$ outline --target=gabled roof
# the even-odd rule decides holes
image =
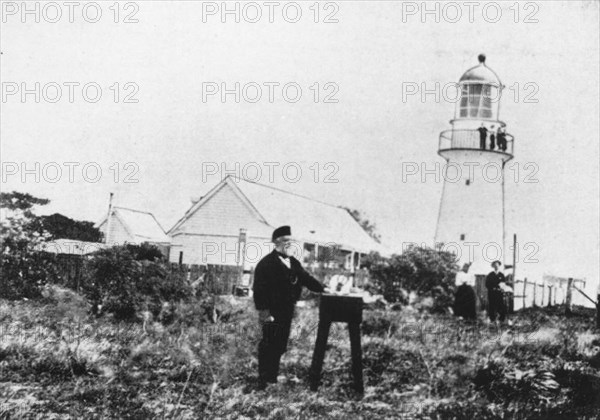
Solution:
[[[338,245],[345,249],[367,253],[371,251],[386,253],[385,248],[373,240],[344,208],[273,187],[242,179],[228,176],[210,191],[198,202],[194,204],[169,232],[169,234],[180,226],[205,203],[221,189],[228,185],[238,192],[259,220],[265,223],[269,228],[269,233],[278,226],[285,225],[291,225],[293,236],[300,241],[312,243]]]
[[[113,217],[116,217],[124,226],[131,236],[133,236],[136,243],[148,242],[157,243],[169,243],[170,239],[166,234],[164,230],[152,213],[123,207],[113,206],[112,211]],[[98,227],[107,221],[106,215],[96,226]]]

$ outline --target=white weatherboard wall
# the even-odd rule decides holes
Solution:
[[[247,229],[250,233],[259,231],[262,232],[268,232],[272,230],[259,220],[257,216],[240,197],[229,184],[224,183],[214,195],[185,220],[185,222],[171,232],[172,236],[180,232],[187,233],[196,233],[220,235],[232,235],[237,237],[241,228]]]
[[[204,264],[237,265],[238,244],[240,229],[247,229],[249,236],[247,241],[252,243],[246,252],[248,257],[253,261],[256,254],[263,256],[268,252],[265,243],[269,246],[270,242],[268,235],[272,228],[263,223],[229,184],[224,183],[211,197],[191,214],[185,221],[170,232],[171,242],[170,262],[176,263],[180,262],[180,254],[182,264]]]
[[[108,224],[106,220],[101,223],[98,228],[103,234],[105,238],[109,238],[111,244],[135,243],[135,239],[133,235],[131,235],[120,220],[116,217],[111,217],[110,229],[110,233],[108,235],[107,232]]]
[[[198,234],[178,234],[172,238],[172,243],[170,255],[170,262],[175,263],[179,263],[180,252],[183,252],[182,259],[182,264],[215,265],[238,265],[238,252],[240,252],[240,247],[238,243],[239,236],[200,235]],[[245,251],[246,265],[251,266],[255,266],[261,258],[271,251],[273,245],[268,238],[258,238],[250,236],[247,241]]]

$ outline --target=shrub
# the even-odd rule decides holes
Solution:
[[[56,276],[55,255],[38,251],[34,248],[43,242],[43,238],[34,233],[28,232],[21,226],[9,226],[3,221],[0,233],[2,240],[2,252],[0,256],[0,264],[2,275],[0,279],[0,298],[12,300],[24,298],[33,299],[41,297],[42,288],[52,279]]]
[[[164,257],[162,252],[157,246],[147,243],[143,243],[139,245],[133,244],[128,244],[124,246],[128,251],[132,253],[134,259],[141,261],[143,260],[152,261],[158,261],[163,260]]]
[[[42,296],[43,287],[56,276],[55,256],[51,254],[32,250],[28,244],[18,244],[14,243],[8,244],[12,240],[7,238],[2,245],[12,248],[8,251],[4,252],[0,255],[0,265],[2,273],[0,277],[0,298],[15,300],[24,298],[31,299],[36,299]]]
[[[93,309],[96,314],[105,311],[114,315],[116,319],[123,320],[133,319],[143,311],[147,310],[155,316],[159,315],[163,307],[163,303],[176,301],[191,296],[191,290],[182,275],[170,272],[164,263],[159,262],[139,261],[129,247],[113,247],[109,249],[99,251],[89,262],[89,278],[84,283],[84,292],[92,304]]]
[[[66,319],[72,322],[76,322],[85,318],[89,311],[89,305],[86,299],[72,290],[55,285],[46,285],[41,292],[44,298],[43,303],[47,303],[42,312],[44,316],[54,320],[59,320]]]
[[[370,312],[365,312],[363,321],[361,325],[362,334],[376,336],[385,336],[394,334],[398,329],[398,325],[391,320],[390,318],[385,316],[387,314],[383,311],[368,311]]]
[[[399,350],[391,345],[380,342],[372,341],[367,343],[363,347],[363,365],[366,373],[367,383],[377,385],[390,389],[396,389],[405,386],[412,389],[414,384],[426,382],[428,377],[427,368],[419,355],[409,350]]]
[[[581,362],[566,362],[554,371],[558,382],[561,386],[569,388],[569,395],[574,406],[585,406],[590,405],[600,408],[600,375],[596,369],[592,368],[585,363]]]
[[[165,265],[161,263],[144,261],[141,265],[142,272],[135,291],[141,295],[145,306],[153,315],[157,316],[161,311],[165,302],[174,302],[185,299],[191,295],[191,290],[182,274],[170,272]]]
[[[440,251],[430,248],[411,246],[402,255],[394,255],[388,259],[383,258],[376,254],[371,254],[365,264],[369,269],[377,285],[373,288],[382,290],[385,299],[389,302],[397,302],[408,303],[406,298],[407,294],[403,291],[414,292],[420,297],[428,297],[434,299],[430,311],[436,313],[446,313],[454,298],[454,274],[457,270],[454,255],[448,252]]]
[[[510,402],[516,402],[537,405],[545,403],[559,391],[559,385],[555,380],[554,374],[548,371],[535,369],[522,370],[511,367],[495,360],[490,360],[484,367],[479,369],[474,379],[474,383],[479,389],[483,391],[490,401],[507,403]]]
[[[2,192],[0,196],[0,207],[3,213],[0,223],[0,236],[1,240],[0,267],[2,274],[0,278],[0,297],[13,300],[24,298],[37,298],[41,296],[41,287],[46,283],[50,266],[53,259],[52,255],[35,251],[49,235],[42,230],[40,233],[37,225],[38,219],[34,214],[32,210],[34,206],[47,204],[49,200],[37,198],[30,195],[16,192],[6,193]]]

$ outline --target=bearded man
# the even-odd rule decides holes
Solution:
[[[303,287],[307,287],[311,291],[321,293],[325,290],[323,285],[303,269],[299,261],[293,257],[294,251],[294,244],[290,226],[281,226],[272,233],[272,240],[275,245],[275,249],[257,264],[254,277],[253,294],[255,305],[259,315],[259,325],[262,330],[262,337],[258,347],[258,364],[259,376],[258,389],[265,389],[268,383],[276,383],[278,375],[281,356],[286,352],[295,305],[299,298]]]

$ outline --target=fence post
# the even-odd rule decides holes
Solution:
[[[597,295],[597,301],[596,305],[597,309],[597,328],[600,329],[600,290]]]
[[[545,292],[545,288],[546,288],[544,283],[541,284],[543,285],[539,285],[542,287],[542,295],[541,302],[540,306],[542,307],[544,306]]]
[[[536,282],[533,283],[534,287],[533,300],[532,306],[535,307],[537,306],[536,299],[537,292],[537,288],[538,286]]]
[[[548,296],[548,302],[547,306],[550,307],[552,306],[552,294],[553,296],[552,289],[552,285],[548,285],[548,291],[549,289]]]
[[[243,277],[245,268],[246,245],[248,236],[247,229],[241,227],[239,231],[238,244],[238,257],[237,264],[238,266],[236,279],[231,283],[233,283],[230,288],[230,293],[235,295],[235,289],[236,285],[240,285],[244,282],[242,281]],[[301,256],[298,257],[301,258]]]
[[[527,283],[527,279],[525,276],[523,284],[523,290],[522,297],[523,301],[522,306],[524,310],[526,307],[526,299]]]
[[[573,278],[568,278],[566,295],[566,299],[565,306],[566,304],[565,310],[565,314],[570,316],[571,312],[572,292],[572,288]]]

